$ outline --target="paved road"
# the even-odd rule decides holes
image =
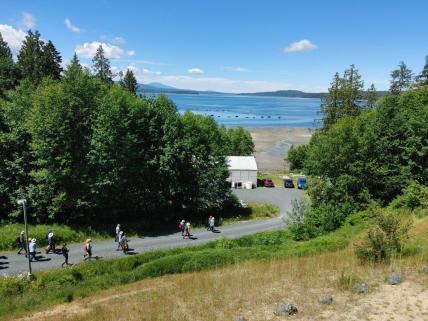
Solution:
[[[259,188],[252,190],[234,190],[239,198],[245,201],[255,201],[271,203],[277,205],[280,209],[280,217],[272,219],[259,221],[244,222],[222,227],[219,229],[219,233],[214,233],[201,229],[193,230],[194,238],[190,240],[186,239],[183,240],[180,233],[163,236],[139,238],[132,238],[129,244],[135,253],[139,253],[157,249],[164,249],[189,246],[200,244],[216,239],[221,236],[234,238],[262,231],[274,230],[284,227],[284,223],[282,217],[286,215],[287,211],[291,209],[291,200],[301,198],[301,192],[296,189],[273,188],[269,189],[265,188]],[[0,253],[0,274],[14,274],[28,271],[28,262],[24,255],[18,255],[14,252]],[[32,263],[33,271],[37,271],[58,268],[63,261],[62,255],[52,254],[39,254],[41,257],[41,261]],[[93,255],[101,257],[114,257],[123,256],[122,251],[115,251],[116,245],[113,240],[109,241],[99,241],[94,243]],[[82,244],[74,244],[69,246],[70,250],[70,263],[78,263],[83,260]]]

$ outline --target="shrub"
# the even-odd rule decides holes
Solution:
[[[373,209],[374,222],[367,233],[366,239],[359,244],[355,244],[355,252],[358,258],[362,261],[367,261],[378,262],[390,259],[392,255],[402,252],[403,248],[403,242],[408,238],[408,234],[411,227],[411,220],[404,220],[395,212],[389,210]]]
[[[295,147],[293,146],[289,149],[287,157],[287,160],[290,164],[290,169],[302,169],[304,166],[304,161],[306,158],[307,153],[308,149],[308,145],[299,145]]]
[[[418,183],[413,181],[403,190],[403,194],[397,197],[390,203],[390,207],[395,209],[400,208],[407,208],[411,210],[415,210],[416,208],[421,207],[426,209],[428,206],[428,186],[424,186]]]

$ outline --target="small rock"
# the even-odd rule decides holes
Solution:
[[[355,292],[360,293],[368,293],[368,285],[364,283],[360,282],[359,282],[355,284],[353,288]]]
[[[328,305],[332,304],[333,300],[333,297],[330,295],[323,295],[325,296],[321,296],[319,300],[320,303]]]
[[[421,270],[422,273],[428,273],[428,265],[424,265]]]
[[[244,316],[240,315],[241,316],[237,316],[235,319],[235,321],[247,321],[247,320]]]
[[[388,276],[387,279],[388,284],[392,285],[396,285],[401,283],[402,280],[400,275],[396,274],[395,274]]]
[[[289,303],[282,302],[277,305],[276,310],[274,313],[276,316],[288,316],[296,314],[298,311],[298,310],[294,305]]]

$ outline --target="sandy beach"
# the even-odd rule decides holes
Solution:
[[[315,129],[307,128],[280,128],[273,127],[269,128],[248,128],[252,136],[255,146],[255,152],[254,154],[256,158],[259,170],[267,172],[272,171],[284,171],[288,170],[288,165],[284,159],[288,152],[291,146],[296,146],[302,144],[308,143]]]

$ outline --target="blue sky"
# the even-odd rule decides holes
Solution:
[[[297,89],[307,91],[326,91],[335,71],[341,72],[352,63],[358,67],[367,86],[373,82],[378,89],[388,89],[389,72],[402,60],[416,73],[422,69],[424,58],[428,53],[428,1],[421,0],[397,1],[296,1],[240,0],[192,1],[188,0],[172,1],[48,1],[34,0],[30,1],[2,0],[0,4],[0,31],[16,53],[26,29],[39,30],[43,38],[52,40],[67,63],[76,50],[83,64],[90,65],[90,59],[99,43],[103,44],[115,71],[132,68],[141,83],[160,82],[180,88],[234,92],[248,92],[287,89]]]

